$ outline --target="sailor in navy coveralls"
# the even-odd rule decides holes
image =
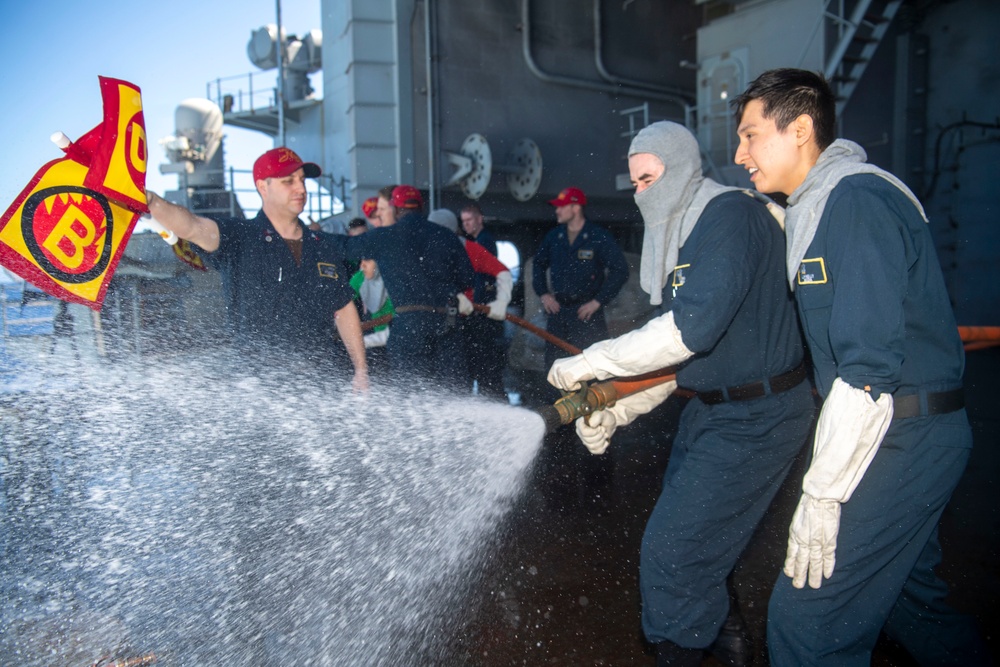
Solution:
[[[850,141],[833,139],[835,102],[829,87],[816,73],[787,69],[765,72],[736,100],[740,142],[735,161],[748,169],[758,190],[789,194],[786,224],[788,244],[787,270],[815,370],[816,387],[824,401],[799,504],[791,523],[784,573],[778,579],[769,604],[768,645],[773,665],[868,665],[879,632],[883,630],[925,665],[989,665],[988,654],[971,620],[942,604],[947,588],[933,571],[941,558],[937,524],[969,458],[972,441],[962,393],[964,353],[923,209],[911,191],[895,176],[866,163],[865,151]]]
[[[464,248],[454,234],[431,222],[422,214],[423,199],[418,190],[408,185],[400,185],[393,189],[390,202],[394,210],[392,223],[347,240],[347,253],[353,259],[375,259],[393,303],[395,312],[387,345],[391,375],[422,376],[440,380],[456,390],[464,384],[466,369],[461,335],[456,315],[473,313],[471,301],[474,273]]]
[[[665,312],[638,330],[587,348],[581,355],[556,361],[548,374],[551,384],[568,391],[584,380],[635,375],[677,365],[676,381],[621,399],[614,406],[577,421],[577,433],[593,453],[604,453],[613,431],[664,401],[678,384],[697,393],[684,409],[671,452],[662,491],[645,529],[641,552],[642,627],[648,640],[657,645],[658,663],[700,665],[705,648],[729,664],[745,664],[750,659],[735,609],[731,610],[726,580],[806,441],[814,413],[793,302],[784,277],[784,240],[781,227],[763,203],[746,193],[703,179],[698,144],[686,127],[663,121],[644,128],[633,140],[628,163],[646,228],[640,282]]]
[[[546,329],[551,334],[579,348],[583,348],[608,337],[608,330],[603,308],[617,295],[628,279],[628,265],[620,248],[607,230],[585,220],[582,212],[587,198],[581,190],[571,187],[564,190],[550,202],[555,208],[558,226],[546,234],[534,257],[532,283],[548,316]],[[546,343],[545,366],[567,353],[550,343]]]
[[[303,351],[313,350],[314,355],[328,354],[333,338],[331,314],[343,307],[353,298],[343,252],[331,235],[303,228],[298,260],[262,209],[253,220],[218,220],[220,245],[218,250],[206,256],[210,264],[221,271],[228,295],[228,314],[238,340],[244,344],[284,341]]]

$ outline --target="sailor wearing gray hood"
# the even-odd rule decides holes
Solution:
[[[691,132],[676,123],[660,122],[646,127],[634,138],[629,153],[629,170],[645,225],[639,281],[653,304],[661,304],[662,314],[639,329],[585,349],[581,355],[554,362],[548,380],[561,389],[572,390],[585,380],[636,375],[675,365],[677,382],[698,395],[685,406],[673,444],[661,494],[647,524],[640,553],[640,584],[643,602],[642,625],[646,638],[657,646],[658,665],[700,665],[705,649],[730,666],[750,663],[740,615],[727,593],[727,579],[807,439],[814,409],[803,363],[803,347],[785,274],[783,229],[761,200],[703,177],[699,147]],[[660,405],[677,386],[672,381],[619,400],[616,404],[575,423],[580,438],[594,454],[604,453],[615,430]]]

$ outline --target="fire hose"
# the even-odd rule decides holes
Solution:
[[[573,423],[578,417],[585,417],[596,411],[616,405],[617,400],[675,379],[675,373],[672,366],[632,377],[616,378],[594,383],[582,383],[581,389],[566,394],[551,406],[543,406],[536,410],[542,417],[545,423],[546,433],[552,432],[561,426]],[[521,318],[508,313],[505,319],[538,336],[572,355],[579,355],[582,350]],[[477,313],[488,314],[489,308],[479,303],[472,306]]]
[[[613,406],[618,400],[675,379],[673,367],[652,371],[631,377],[617,378],[591,383],[584,382],[576,391],[567,393],[552,405],[545,405],[536,410],[545,422],[545,432],[549,433],[566,424],[571,424],[579,418]],[[582,350],[524,319],[507,313],[507,321],[531,332],[540,338],[573,355],[580,354]],[[477,313],[488,314],[491,309],[477,303],[471,306]]]
[[[958,329],[966,351],[971,351],[983,349],[994,346],[1000,345],[1000,326],[959,326]]]
[[[665,368],[633,377],[617,378],[595,383],[584,383],[580,389],[566,394],[551,406],[543,406],[536,410],[542,417],[545,423],[547,433],[604,408],[613,406],[617,400],[644,390],[675,379],[674,368]],[[521,327],[570,354],[575,355],[582,353],[580,349],[520,317],[507,313],[505,319],[516,325]],[[366,331],[391,321],[393,315],[387,315],[362,322],[362,330]],[[474,311],[486,315],[491,311],[486,305],[473,304]],[[676,394],[684,396],[684,390],[679,390]]]
[[[594,383],[583,383],[579,390],[567,393],[552,405],[535,409],[545,422],[546,433],[550,433],[561,426],[570,424],[580,417],[585,417],[601,409],[614,406],[618,400],[658,385],[675,379],[675,368],[669,367],[632,377],[616,378]],[[990,326],[958,326],[959,334],[967,351],[982,349],[1000,344],[1000,327]],[[522,318],[508,313],[505,319],[526,330],[572,355],[578,355],[583,351]],[[391,321],[393,315],[387,315],[361,323],[364,331]],[[473,304],[474,311],[486,315],[490,312],[486,305]],[[679,388],[674,395],[691,396],[691,392]]]

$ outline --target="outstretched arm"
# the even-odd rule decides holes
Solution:
[[[211,219],[196,215],[184,207],[168,202],[154,192],[146,190],[147,203],[152,217],[167,229],[174,232],[177,236],[196,244],[207,252],[213,252],[218,249],[220,242],[219,228],[217,223]]]

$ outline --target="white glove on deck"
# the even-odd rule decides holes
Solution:
[[[673,313],[669,312],[652,320],[642,327],[613,339],[599,342],[589,347],[579,355],[555,361],[548,372],[548,382],[554,386],[565,391],[573,391],[579,388],[582,381],[593,379],[601,380],[613,377],[628,377],[679,364],[695,354],[684,345],[681,334],[674,321]]]
[[[512,297],[512,291],[513,283],[510,271],[503,271],[496,276],[495,280],[496,284],[497,298],[487,304],[489,311],[488,317],[495,320],[502,321],[506,319],[507,309]]]
[[[868,392],[852,387],[837,377],[823,405],[817,425],[813,449],[813,460],[803,479],[803,494],[790,526],[784,573],[793,579],[793,587],[802,588],[807,580],[811,588],[819,588],[823,578],[829,578],[834,571],[837,534],[839,530],[840,504],[848,501],[873,460],[891,422],[893,411],[892,395],[885,392],[874,402]]]
[[[575,423],[577,433],[583,443],[592,454],[599,455],[605,452],[610,443],[610,439],[617,427],[629,424],[637,417],[647,413],[667,399],[677,386],[676,381],[669,381],[618,400],[615,405],[593,413],[587,417],[578,418]]]

